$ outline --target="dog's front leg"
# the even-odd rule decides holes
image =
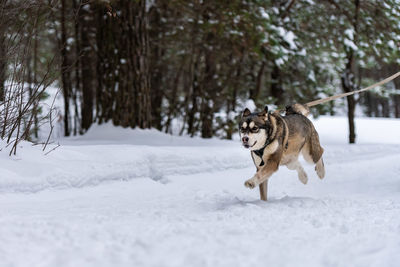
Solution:
[[[266,181],[271,177],[273,173],[277,171],[279,167],[279,162],[274,160],[268,160],[266,164],[258,170],[254,176],[250,179],[245,182],[245,186],[251,189],[252,189],[258,185]]]
[[[259,185],[260,193],[260,199],[264,201],[267,201],[268,187],[268,179]]]

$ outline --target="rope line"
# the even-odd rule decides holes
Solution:
[[[400,76],[400,71],[395,74],[387,78],[376,83],[365,88],[349,92],[337,95],[332,96],[325,98],[312,101],[305,104],[305,106],[310,107],[318,105],[324,103],[340,98],[347,96],[353,95],[359,93],[369,90],[376,87],[387,83],[393,80],[399,76]]]

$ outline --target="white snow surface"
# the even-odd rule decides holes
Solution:
[[[400,120],[359,118],[356,122],[358,145],[347,145],[347,120],[343,117],[322,117],[314,122],[325,150],[324,157],[327,177],[320,181],[311,165],[304,165],[310,179],[306,186],[300,183],[295,172],[282,167],[269,181],[269,202],[260,202],[258,189],[250,190],[242,186],[245,180],[251,178],[255,171],[249,152],[240,146],[240,141],[204,140],[197,138],[171,136],[152,130],[137,130],[117,128],[110,125],[95,126],[84,136],[58,140],[62,145],[46,155],[39,146],[23,143],[14,157],[8,157],[8,149],[1,145],[0,161],[0,266],[55,266],[59,267],[102,266],[316,266],[400,266]]]

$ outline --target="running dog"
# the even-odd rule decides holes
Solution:
[[[300,152],[306,161],[315,165],[316,172],[320,179],[323,179],[325,175],[325,170],[322,156],[324,149],[320,146],[319,137],[311,121],[306,117],[309,113],[309,109],[301,104],[294,104],[286,108],[285,116],[281,116],[278,111],[269,113],[267,105],[264,110],[260,112],[252,112],[247,108],[243,111],[239,126],[240,137],[244,147],[250,149],[252,158],[257,170],[256,174],[250,179],[245,182],[245,186],[252,189],[259,185],[261,200],[267,200],[267,186],[268,180],[278,169],[280,165],[286,165],[288,169],[297,171],[299,180],[305,185],[308,180],[307,175],[298,160]]]

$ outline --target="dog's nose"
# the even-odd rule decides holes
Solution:
[[[247,143],[249,140],[249,138],[247,137],[243,137],[242,139],[243,143]]]

